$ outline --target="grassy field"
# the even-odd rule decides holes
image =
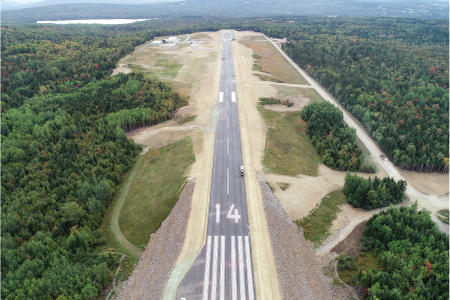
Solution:
[[[269,74],[272,81],[283,82],[297,84],[306,84],[306,81],[286,60],[269,41],[266,41],[264,37],[258,36],[252,37],[248,36],[241,39],[239,42],[245,46],[253,50],[253,58],[255,58],[255,64],[252,70],[261,71]]]
[[[306,217],[301,220],[295,221],[299,227],[302,227],[304,232],[305,238],[312,241],[316,246],[319,246],[325,238],[329,236],[329,231],[331,227],[332,223],[336,218],[339,211],[341,211],[338,206],[347,203],[345,195],[340,191],[334,191],[325,196],[322,200],[319,206],[314,210]]]
[[[318,166],[321,161],[320,157],[316,152],[305,132],[306,128],[306,124],[300,118],[300,112],[281,113],[266,109],[259,103],[258,108],[268,128],[266,142],[266,146],[262,163],[268,172],[284,175],[293,176],[300,174],[314,176],[318,176]]]
[[[148,242],[151,234],[155,232],[170,212],[177,201],[179,192],[185,181],[184,175],[188,166],[190,166],[195,160],[192,147],[192,141],[190,137],[187,137],[182,140],[164,147],[148,152],[145,156],[137,171],[135,179],[132,183],[119,218],[119,225],[123,234],[129,241],[140,249],[144,249]]]
[[[449,210],[447,209],[442,209],[444,210],[439,210],[437,216],[439,220],[446,224],[449,224]]]

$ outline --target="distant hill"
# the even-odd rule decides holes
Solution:
[[[289,15],[320,16],[378,16],[401,17],[430,18],[449,18],[449,1],[429,0],[375,0],[371,1],[351,0],[336,1],[328,0],[230,0],[226,1],[218,0],[133,0],[126,3],[134,5],[125,5],[115,4],[124,1],[114,0],[83,0],[83,5],[75,0],[64,1],[65,4],[59,4],[63,0],[46,0],[41,2],[26,4],[30,6],[46,4],[42,6],[2,11],[2,22],[21,22],[34,23],[40,20],[49,20],[113,18],[149,18],[162,17],[193,16],[248,17]],[[77,3],[67,3],[72,1]]]
[[[55,5],[76,4],[87,3],[94,4],[92,3],[103,4],[123,4],[124,0],[82,0],[84,1],[76,0],[48,0],[34,1],[26,4],[22,4],[19,2],[13,0],[9,1],[5,1],[1,0],[1,11],[8,10],[21,9],[28,8],[44,6]],[[180,0],[129,0],[126,5],[140,5],[153,3],[172,2],[182,1]]]

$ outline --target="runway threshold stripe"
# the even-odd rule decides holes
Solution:
[[[222,92],[220,92],[219,95],[219,102],[223,102],[224,93]]]
[[[242,241],[242,236],[238,236],[238,245],[239,265],[239,277],[240,295],[240,299],[242,300],[246,300],[245,285],[244,266],[244,260],[243,255],[244,257]]]
[[[237,300],[237,290],[236,271],[236,253],[235,236],[231,236],[231,269],[232,293],[232,300]]]
[[[208,235],[207,240],[207,247],[206,252],[205,269],[204,285],[203,294],[203,300],[208,300],[209,280],[210,268],[211,248],[211,241],[212,237]]]
[[[212,276],[211,295],[211,300],[216,300],[217,290],[217,266],[218,262],[219,238],[218,236],[214,236],[214,241],[213,260]]]
[[[251,257],[250,250],[250,246],[249,237],[247,236],[244,236],[245,240],[246,260],[246,264],[247,274],[248,286],[249,300],[255,300],[253,287],[252,268]]]
[[[221,236],[221,250],[220,269],[220,300],[224,300],[225,298],[225,236]]]
[[[236,102],[236,93],[235,92],[231,92],[231,96],[232,102]]]

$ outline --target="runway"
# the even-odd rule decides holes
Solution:
[[[234,80],[234,71],[232,51],[233,36],[231,31],[224,31],[222,35],[223,45],[219,92],[217,102],[217,120],[210,199],[207,234],[205,246],[179,286],[176,299],[183,300],[223,300],[227,299],[236,300],[254,300],[255,296],[251,252],[248,225],[248,218],[244,177],[240,175],[240,168],[243,164],[242,157],[238,112],[236,90]]]

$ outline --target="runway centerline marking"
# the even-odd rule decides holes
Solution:
[[[229,155],[229,138],[227,138],[227,155]]]
[[[229,195],[229,168],[227,168],[227,195]]]

